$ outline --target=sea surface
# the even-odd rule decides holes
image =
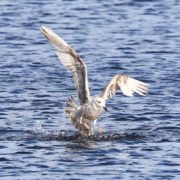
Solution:
[[[11,0],[0,0],[0,7],[0,180],[23,180],[80,179],[84,180],[101,179],[163,180],[180,179],[180,0],[116,0],[112,1],[84,0],[61,0],[57,1],[47,0],[21,0],[17,1]],[[95,135],[88,138],[84,137],[71,125],[66,116],[65,110],[68,98],[71,94],[77,99],[72,76],[57,58],[54,48],[49,44],[40,31],[42,25],[51,28],[73,47],[87,65],[90,90],[92,96],[100,95],[104,88],[114,75],[122,73],[150,84],[150,90],[148,95],[144,97],[137,95],[133,97],[125,97],[120,91],[112,98],[106,102],[109,111],[102,114],[101,118],[97,121],[97,125],[105,130],[105,133]]]

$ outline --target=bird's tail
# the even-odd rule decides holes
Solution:
[[[78,129],[79,121],[77,117],[78,113],[78,104],[74,99],[72,96],[70,97],[69,98],[67,104],[67,108],[66,110],[67,116],[69,120],[72,124],[73,125]]]
[[[69,119],[71,122],[72,117],[75,116],[75,113],[78,108],[78,104],[74,99],[72,96],[70,97],[69,98],[67,103],[67,107],[66,112]]]
[[[86,121],[85,119],[81,119],[81,118],[78,113],[79,111],[78,112],[78,107],[79,107],[77,102],[76,102],[72,96],[70,97],[69,98],[69,99],[67,103],[67,108],[66,110],[67,116],[69,120],[75,128],[79,130],[81,134],[85,135],[86,136],[92,135],[93,134],[93,130],[92,130],[90,122]]]

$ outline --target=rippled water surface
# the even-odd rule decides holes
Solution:
[[[129,179],[180,179],[180,4],[178,0],[151,1],[145,0],[98,1],[94,0],[78,1],[63,0],[55,1],[46,0],[40,1],[36,0],[26,1],[1,0],[0,5],[0,125],[0,179]],[[59,34],[73,47],[87,64],[91,95],[99,95],[114,74],[123,73],[151,84],[149,96],[143,97],[137,95],[132,98],[123,96],[120,91],[114,98],[107,100],[109,111],[103,113],[97,124],[107,132],[103,134],[97,134],[89,138],[82,137],[73,127],[68,120],[65,113],[66,101],[70,95],[76,95],[71,73],[68,72],[58,59],[53,48],[43,36],[40,30],[41,25],[45,25]]]

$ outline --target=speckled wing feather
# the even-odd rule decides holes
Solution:
[[[90,96],[88,83],[87,74],[87,69],[85,64],[83,61],[73,49],[61,38],[55,33],[51,30],[44,26],[42,26],[41,30],[44,35],[49,42],[56,48],[56,52],[59,58],[63,65],[67,67],[73,74],[74,82],[75,82],[75,86],[77,90],[77,94],[79,98],[81,104],[83,104],[87,102]]]
[[[102,98],[106,100],[106,99],[110,98],[114,95],[115,95],[118,89],[121,89],[122,93],[127,96],[133,96],[134,93],[137,93],[143,96],[145,96],[147,94],[148,90],[147,86],[150,85],[141,81],[139,81],[126,75],[121,74],[119,75],[114,76],[107,86],[105,88],[102,94]]]

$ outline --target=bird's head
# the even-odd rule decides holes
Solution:
[[[105,100],[103,98],[97,97],[94,99],[97,105],[101,107],[106,111],[107,111],[107,107],[105,105]]]

